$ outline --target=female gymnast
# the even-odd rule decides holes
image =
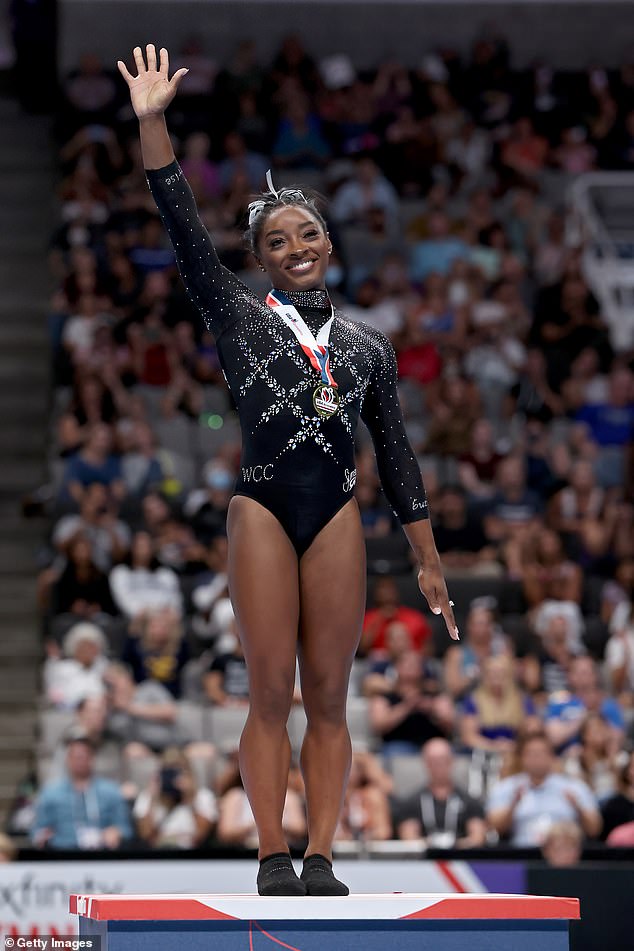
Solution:
[[[262,895],[346,895],[349,889],[332,874],[332,841],[340,815],[352,754],[345,713],[349,674],[361,632],[365,603],[366,568],[364,538],[355,497],[354,433],[360,415],[371,432],[384,491],[419,561],[418,582],[433,612],[443,615],[451,638],[459,638],[432,533],[420,470],[405,433],[398,399],[395,355],[387,338],[372,327],[349,320],[333,308],[325,288],[325,277],[332,248],[325,222],[313,202],[297,189],[270,190],[249,206],[248,241],[262,269],[268,273],[273,289],[264,303],[220,263],[208,233],[198,216],[193,195],[173,152],[163,115],[187,70],[181,68],[169,79],[167,50],[135,48],[136,77],[119,61],[137,118],[148,182],[174,247],[185,288],[216,340],[224,374],[238,409],[243,439],[240,475],[228,512],[229,587],[248,668],[251,706],[240,744],[240,768],[259,834],[258,892]],[[309,839],[300,878],[295,873],[281,826],[291,754],[286,725],[292,700],[297,655],[307,726],[300,757],[306,792]]]

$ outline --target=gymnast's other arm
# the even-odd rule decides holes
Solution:
[[[451,638],[457,640],[459,636],[433,535],[424,487],[419,466],[406,433],[397,391],[397,365],[394,350],[389,340],[373,328],[367,327],[368,333],[373,336],[377,345],[377,362],[364,399],[361,415],[369,429],[373,440],[379,473],[384,492],[401,524],[418,561],[418,581],[420,589],[434,614],[442,614]]]

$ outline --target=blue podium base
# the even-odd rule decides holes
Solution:
[[[101,951],[236,951],[277,951],[280,947],[292,951],[446,951],[568,951],[568,921],[544,921],[524,920],[502,921],[471,920],[317,921],[266,920],[262,921],[98,921],[82,918],[80,922],[80,935],[101,935]]]

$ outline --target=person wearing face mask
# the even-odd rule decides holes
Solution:
[[[184,507],[184,514],[199,540],[204,544],[209,544],[213,538],[225,532],[227,513],[235,480],[234,474],[224,462],[215,459],[205,467],[203,475],[204,487],[194,490],[188,495]]]
[[[180,68],[170,80],[168,54],[149,45],[135,50],[136,76],[119,62],[140,126],[141,144],[148,182],[170,236],[187,292],[216,339],[219,358],[239,415],[243,441],[238,481],[227,511],[228,581],[248,671],[250,707],[240,744],[240,770],[259,836],[258,892],[267,895],[344,895],[349,889],[332,874],[332,842],[341,811],[351,756],[351,743],[345,716],[348,681],[362,627],[366,581],[364,536],[358,507],[353,495],[356,478],[354,435],[360,415],[370,428],[384,490],[420,562],[419,584],[433,611],[443,615],[450,637],[458,634],[431,529],[420,468],[407,437],[398,400],[395,352],[387,338],[371,327],[349,321],[334,308],[325,286],[332,244],[325,221],[314,201],[298,188],[277,190],[268,174],[268,191],[249,204],[247,241],[258,265],[273,285],[264,303],[220,262],[173,151],[163,115],[186,71]],[[287,723],[293,697],[298,651],[302,693],[308,724],[300,758],[306,790],[309,837],[301,878],[294,872],[282,819],[291,751]]]

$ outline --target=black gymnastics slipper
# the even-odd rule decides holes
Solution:
[[[305,896],[307,892],[305,885],[296,874],[289,853],[274,853],[261,859],[257,877],[257,888],[259,896]]]
[[[308,895],[315,896],[345,896],[349,894],[349,888],[334,876],[331,862],[323,855],[316,853],[305,858],[301,875],[301,881],[305,883]]]

